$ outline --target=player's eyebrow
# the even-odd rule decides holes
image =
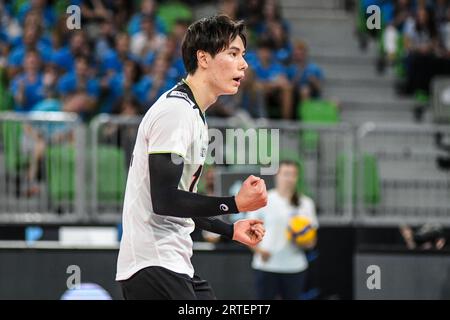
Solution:
[[[231,50],[235,50],[239,52],[242,50],[240,48],[235,46],[232,46],[228,48]],[[242,53],[244,56],[246,52],[245,48]]]

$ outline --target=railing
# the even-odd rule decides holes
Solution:
[[[440,169],[436,160],[444,154],[436,145],[435,137],[438,132],[449,137],[450,128],[441,126],[389,124],[382,124],[366,123],[359,128],[357,136],[358,154],[362,164],[359,168],[358,209],[357,222],[363,224],[400,224],[405,223],[418,224],[426,222],[437,222],[450,225],[450,172]],[[366,176],[366,183],[362,180]],[[376,168],[373,164],[376,159]]]
[[[26,114],[10,112],[2,112],[0,118],[0,223],[47,223],[78,222],[87,221],[86,200],[85,160],[86,156],[85,128],[76,114],[49,112],[35,112]]]
[[[93,119],[90,126],[90,132],[92,151],[91,161],[89,166],[91,171],[90,175],[93,188],[92,189],[90,204],[90,211],[94,220],[100,222],[119,222],[122,212],[123,198],[125,190],[127,172],[133,150],[138,127],[142,117],[114,116],[103,114]]]
[[[261,121],[245,122],[228,119],[208,118],[210,137],[223,134],[224,147],[209,156],[208,164],[213,164],[216,169],[215,190],[216,195],[229,195],[235,193],[238,182],[250,174],[258,174],[265,177],[268,187],[273,187],[273,175],[261,172],[261,168],[275,168],[279,160],[288,159],[297,160],[301,165],[299,189],[315,201],[318,216],[321,224],[360,224],[364,225],[436,222],[450,224],[450,175],[436,166],[436,159],[441,153],[434,143],[434,136],[437,131],[450,137],[449,128],[435,126],[395,125],[366,123],[357,128],[347,124],[317,125],[280,121]],[[125,117],[101,115],[92,120],[89,126],[84,125],[76,115],[56,113],[36,113],[30,114],[0,113],[0,223],[78,223],[82,222],[101,223],[120,223],[128,167],[141,117]],[[237,128],[245,136],[251,129],[258,140],[248,143],[252,136],[247,134],[244,146],[225,140],[228,130],[235,133]],[[39,161],[30,169],[33,159],[41,157]],[[268,147],[261,152],[261,140]],[[245,162],[239,164],[237,160],[241,155]],[[250,159],[257,153],[256,162]],[[211,140],[210,149],[215,144]],[[37,185],[37,191],[32,190]]]

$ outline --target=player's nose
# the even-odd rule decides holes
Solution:
[[[242,60],[240,67],[240,71],[241,70],[245,71],[248,67],[248,65],[245,59],[243,57]]]

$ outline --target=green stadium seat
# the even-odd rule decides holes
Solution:
[[[3,111],[8,111],[13,109],[13,103],[14,105],[13,97],[10,92],[7,85],[6,74],[6,70],[4,69],[0,68],[0,112]]]
[[[5,162],[6,170],[10,173],[15,174],[19,173],[21,169],[25,166],[29,159],[27,155],[22,152],[21,147],[21,143],[23,131],[22,123],[11,121],[6,121],[1,125],[2,131],[2,139],[4,150]]]
[[[366,206],[373,206],[379,204],[381,199],[380,180],[377,162],[375,156],[368,154],[362,154],[363,166],[363,176],[361,181],[359,175],[361,172],[355,159],[353,161],[353,183],[352,190],[353,188],[352,200],[354,205],[356,204],[357,196],[357,190],[361,189],[363,193],[363,201]],[[337,187],[336,189],[337,195],[336,195],[338,206],[341,206],[348,197],[348,189],[345,185],[345,179],[347,167],[349,159],[347,155],[340,154],[337,159],[336,170],[336,179]],[[362,186],[360,184],[362,180]],[[359,165],[361,165],[360,161]]]
[[[314,99],[313,101],[312,99],[301,102],[297,107],[298,109],[298,114],[301,118],[302,122],[306,124],[310,124],[314,123],[319,124],[334,124],[339,123],[340,119],[337,105],[330,101]],[[300,139],[302,148],[308,150],[316,150],[318,146],[319,142],[319,133],[313,130],[305,130],[300,133],[302,139]]]
[[[98,147],[97,162],[97,188],[98,200],[102,202],[108,202],[119,203],[123,201],[126,184],[126,180],[127,174],[126,167],[125,152],[121,149],[114,146],[102,145]]]
[[[97,172],[97,190],[98,200],[102,202],[112,202],[117,203],[122,202],[125,189],[126,179],[125,154],[123,150],[114,146],[102,145],[98,148],[96,172]],[[47,157],[47,170],[49,191],[52,199],[57,201],[66,200],[73,201],[75,196],[75,162],[76,160],[75,149],[73,145],[64,145],[60,146],[53,146],[48,148],[46,153]]]
[[[193,16],[190,7],[185,4],[181,2],[177,1],[169,1],[166,3],[162,3],[159,7],[157,14],[163,22],[168,33],[172,31],[173,26],[177,19],[184,19],[191,20]]]
[[[75,149],[73,145],[59,145],[57,146],[52,146],[47,148],[46,153],[46,168],[48,188],[51,199],[55,201],[73,201],[75,194],[75,164],[76,160],[75,155]]]

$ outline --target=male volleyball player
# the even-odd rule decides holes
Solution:
[[[123,232],[118,259],[116,280],[120,282],[125,299],[214,299],[215,295],[207,282],[196,276],[190,259],[192,254],[192,241],[190,234],[196,226],[202,229],[220,234],[252,247],[261,241],[265,231],[261,220],[240,220],[230,225],[213,216],[256,210],[267,204],[267,194],[264,180],[254,176],[248,177],[235,197],[213,197],[196,194],[196,186],[205,160],[208,143],[208,133],[204,114],[206,110],[220,95],[236,93],[248,66],[244,58],[246,41],[242,22],[234,22],[229,17],[221,15],[199,20],[189,27],[182,45],[182,56],[188,74],[186,79],[160,97],[146,113],[139,127],[128,176],[123,211]]]

